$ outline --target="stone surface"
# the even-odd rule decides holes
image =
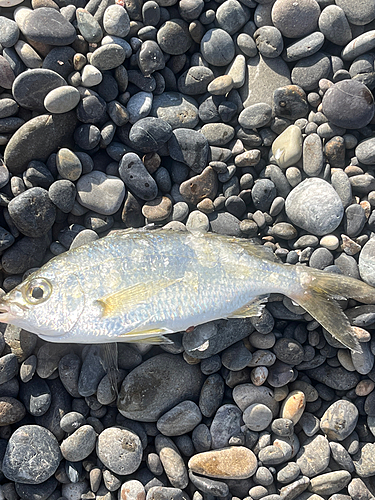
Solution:
[[[177,404],[187,399],[197,399],[204,378],[197,365],[189,365],[178,356],[167,354],[160,354],[146,361],[131,371],[122,384],[118,400],[119,412],[127,418],[147,422],[156,422],[161,415]]]
[[[245,479],[252,476],[255,472],[257,468],[257,461],[253,452],[247,448],[240,446],[235,446],[206,452],[197,454],[189,460],[188,467],[195,473],[210,477],[222,479]]]
[[[286,200],[285,209],[288,216],[293,223],[311,233],[319,236],[328,234],[336,229],[340,223],[344,214],[344,208],[338,195],[331,185],[322,179],[314,178],[310,178],[302,182],[291,191]],[[331,215],[327,218],[327,202],[330,206],[329,213]]]
[[[126,475],[130,474],[137,470],[142,460],[142,445],[139,436],[134,432],[128,429],[118,426],[104,429],[98,437],[96,445],[96,450],[99,458],[106,467],[115,474]]]

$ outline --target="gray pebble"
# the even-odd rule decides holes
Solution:
[[[348,175],[342,170],[337,170],[331,175],[331,183],[341,200],[345,209],[352,203],[352,187]]]
[[[306,91],[310,91],[316,89],[320,80],[329,76],[331,69],[331,64],[330,60],[326,54],[322,52],[318,52],[301,60],[296,63],[291,73],[291,79],[293,83],[301,87]]]
[[[111,5],[107,7],[104,13],[103,20],[103,26],[105,30],[108,35],[125,38],[128,34],[130,30],[130,20],[127,12],[125,8],[120,5]]]
[[[324,471],[328,465],[330,457],[330,448],[327,440],[323,435],[318,435],[312,438],[308,438],[297,454],[296,462],[304,476],[312,477]]]
[[[57,439],[50,431],[39,425],[24,425],[14,431],[9,440],[8,445],[3,461],[2,470],[6,478],[15,482],[19,482],[27,480],[27,484],[38,484],[42,483],[51,477],[55,472],[61,460],[61,455]]]
[[[78,8],[76,11],[77,26],[81,34],[88,43],[99,42],[102,38],[103,35],[102,30],[98,22],[90,12],[82,8]]]
[[[96,440],[96,433],[94,429],[91,425],[82,425],[71,434],[62,442],[60,447],[62,455],[65,459],[73,462],[77,462],[86,458],[90,455],[95,448]]]
[[[336,5],[327,5],[321,13],[319,17],[319,28],[321,32],[328,40],[337,45],[346,45],[352,38],[352,34],[350,25],[344,11],[340,6],[340,2]]]
[[[158,420],[156,425],[159,431],[166,436],[179,436],[191,431],[200,423],[202,416],[198,406],[192,401],[183,401],[162,415]]]
[[[320,235],[328,234],[338,227],[344,213],[344,209],[341,200],[330,184],[321,179],[315,178],[311,178],[304,181],[294,188],[288,196],[286,200],[285,207],[286,213],[293,223],[313,234]],[[330,208],[329,213],[331,217],[327,217],[327,200],[329,200]]]
[[[235,52],[234,44],[232,39],[228,33],[222,29],[218,28],[213,28],[215,29],[208,30],[201,40],[201,52],[206,61],[214,66],[227,66],[232,60],[234,58]],[[218,49],[220,46],[220,52]]]
[[[279,29],[284,36],[290,38],[299,38],[308,35],[316,29],[320,11],[319,4],[312,0],[305,0],[296,4],[291,0],[277,0],[272,9],[272,21],[275,27]]]
[[[213,419],[210,430],[212,441],[211,449],[219,449],[228,446],[228,443],[231,436],[241,432],[241,422],[242,412],[238,407],[232,404],[225,404],[218,409]]]
[[[148,172],[139,156],[134,153],[126,153],[122,158],[119,168],[119,175],[126,185],[134,194],[147,201],[154,199],[157,194],[157,185],[155,181]]]
[[[171,439],[160,434],[155,439],[155,447],[162,463],[166,474],[173,487],[182,489],[186,488],[188,481],[188,477],[186,467],[180,454],[177,447]]]
[[[199,399],[199,407],[202,413],[206,417],[212,417],[219,407],[222,401],[224,394],[224,382],[222,378],[219,374],[215,373],[207,378],[202,387]],[[208,360],[203,360],[202,363],[203,363]]]
[[[273,58],[277,57],[282,53],[284,45],[282,36],[280,30],[273,26],[262,26],[254,33],[253,37],[256,43],[259,52],[263,57]]]
[[[19,397],[29,413],[34,416],[39,416],[45,414],[49,408],[51,403],[51,394],[48,386],[46,382],[35,375],[29,382],[20,384],[20,390]]]
[[[96,450],[98,457],[105,466],[111,471],[116,474],[125,475],[130,474],[136,471],[141,463],[143,451],[141,441],[138,435],[129,429],[124,428],[120,426],[114,426],[106,429],[99,434],[96,444]]]
[[[102,215],[112,215],[120,208],[125,196],[125,186],[121,179],[113,176],[106,175],[105,173],[96,170],[80,177],[76,185],[77,191],[77,201],[83,206]]]
[[[248,11],[244,5],[236,0],[227,0],[221,4],[216,11],[216,20],[218,27],[225,31],[231,35],[239,31],[249,18],[249,14]]]

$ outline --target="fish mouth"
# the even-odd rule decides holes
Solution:
[[[8,296],[3,296],[5,297],[0,298],[0,322],[5,323],[11,323],[13,319],[18,317],[22,317],[24,312],[28,309],[25,305],[17,303]]]

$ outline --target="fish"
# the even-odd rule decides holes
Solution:
[[[218,319],[243,318],[261,315],[270,293],[283,294],[302,307],[336,339],[352,351],[359,351],[359,345],[354,329],[336,300],[350,297],[367,304],[375,302],[375,288],[359,280],[342,275],[325,272],[300,265],[283,264],[266,248],[247,239],[208,233],[195,233],[167,230],[130,229],[112,231],[108,236],[58,255],[27,277],[22,283],[0,298],[0,322],[12,324],[34,333],[48,342],[95,344],[126,342],[161,344],[170,342],[166,335],[178,332],[191,331],[192,327]]]

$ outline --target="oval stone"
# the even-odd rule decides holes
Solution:
[[[188,461],[188,467],[194,472],[209,477],[224,479],[245,479],[253,476],[257,468],[257,459],[253,452],[248,448],[241,446],[234,446],[196,454]]]
[[[77,35],[74,27],[59,11],[54,8],[48,7],[39,7],[29,13],[22,24],[22,33],[30,40],[44,44],[50,45],[63,46],[70,45],[75,39]]]
[[[70,86],[62,86],[57,88],[50,91],[46,96],[44,100],[44,107],[51,113],[56,114],[65,113],[75,108],[78,104],[80,100],[80,94],[78,90],[74,87]]]
[[[151,109],[150,115],[162,119],[171,125],[172,129],[183,128],[192,129],[197,125],[199,120],[198,113],[198,104],[192,97],[176,92],[164,92],[163,94],[154,96]]]
[[[298,162],[302,154],[302,136],[301,129],[295,125],[291,125],[282,132],[275,140],[272,145],[272,152],[279,167],[284,169]]]
[[[158,150],[163,144],[169,140],[172,134],[172,128],[169,123],[159,118],[148,117],[139,120],[131,127],[129,134],[129,140],[133,143],[135,148],[143,153],[154,152]]]
[[[15,80],[12,88],[12,92],[15,99],[19,104],[27,109],[43,111],[44,109],[44,100],[50,91],[66,85],[66,80],[52,70],[46,69],[31,69],[20,74]]]
[[[155,422],[167,411],[179,403],[185,400],[197,401],[204,378],[198,365],[188,365],[180,355],[159,354],[149,359],[131,371],[125,378],[122,384],[118,400],[118,408],[121,414],[128,418],[145,422]]]

